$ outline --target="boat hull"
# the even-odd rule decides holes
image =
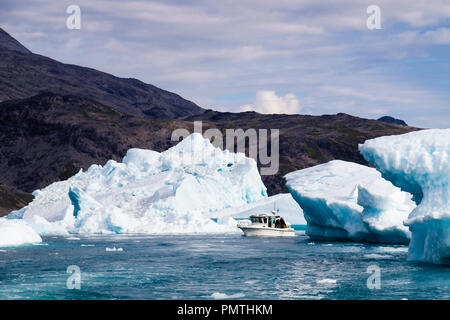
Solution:
[[[291,237],[295,236],[295,230],[291,228],[271,228],[267,227],[263,228],[259,227],[243,226],[237,226],[244,232],[244,236],[249,237]]]

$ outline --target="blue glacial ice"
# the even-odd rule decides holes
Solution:
[[[194,133],[163,153],[147,150],[130,148],[121,163],[111,160],[104,165],[93,165],[85,172],[81,171],[67,180],[53,183],[45,188],[34,192],[35,198],[28,206],[7,216],[11,219],[21,219],[42,235],[78,233],[84,234],[101,233],[141,233],[152,234],[230,232],[238,232],[235,220],[231,218],[215,222],[211,218],[216,217],[216,212],[229,208],[242,206],[267,198],[266,189],[258,172],[256,162],[240,153],[234,153],[216,148],[199,134]]]
[[[410,194],[401,190],[382,178],[380,173],[373,168],[350,162],[335,160],[317,166],[292,172],[285,176],[288,188],[294,198],[302,208],[307,222],[306,234],[313,239],[320,240],[340,240],[397,244],[405,244],[409,242],[410,234],[408,229],[403,223],[415,205]]]
[[[450,264],[450,190],[449,186],[450,174],[450,129],[430,129],[397,136],[388,136],[369,140],[358,147],[367,161],[371,163],[382,173],[383,177],[402,189],[413,194],[417,206],[410,214],[406,222],[412,234],[411,241],[409,247],[408,260],[419,261],[441,264]]]

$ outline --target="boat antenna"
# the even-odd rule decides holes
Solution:
[[[276,202],[274,202],[274,207],[272,211],[272,214],[275,215],[276,215],[276,211],[277,213],[276,208]]]

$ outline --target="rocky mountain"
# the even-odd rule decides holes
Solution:
[[[178,95],[134,79],[119,78],[112,75],[89,68],[66,64],[51,59],[31,52],[0,28],[0,101],[27,98],[45,91],[50,91],[65,95],[73,95],[95,100],[116,110],[136,115],[149,116],[159,118],[175,118],[202,113],[204,110],[192,102],[184,99]]]
[[[8,34],[7,32],[0,28],[0,48],[27,54],[31,53],[32,52],[25,47],[19,42]]]
[[[378,136],[399,134],[418,129],[410,127],[374,120],[360,118],[345,114],[316,116],[298,115],[264,115],[253,112],[233,113],[205,110],[177,95],[133,79],[122,79],[93,69],[63,64],[49,58],[31,53],[3,31],[0,35],[0,101],[0,150],[0,215],[23,206],[32,199],[30,192],[56,181],[63,180],[93,164],[103,164],[110,159],[120,160],[129,148],[136,147],[163,151],[175,144],[170,140],[173,129],[185,128],[193,132],[193,120],[203,120],[203,129],[218,128],[225,134],[225,129],[280,129],[280,166],[277,174],[262,177],[270,195],[287,190],[282,177],[286,173],[336,159],[365,163],[357,148],[357,144]]]
[[[12,186],[27,192],[43,187],[55,181],[65,179],[78,172],[80,168],[85,168],[94,163],[104,164],[109,159],[121,160],[128,148],[135,147],[164,150],[170,146],[170,137],[172,129],[180,126],[175,126],[176,121],[130,115],[85,98],[74,96],[66,96],[50,93],[43,93],[26,99],[8,101],[0,103],[0,169],[2,173],[0,183],[8,186]]]
[[[368,139],[383,135],[399,134],[413,130],[412,128],[389,124],[373,120],[359,118],[344,114],[317,116],[295,115],[264,115],[253,112],[237,113],[223,113],[210,110],[201,115],[176,120],[158,119],[132,115],[121,112],[92,100],[75,96],[64,96],[52,93],[44,93],[25,99],[8,101],[0,103],[0,169],[3,173],[0,178],[0,183],[27,192],[43,187],[55,181],[66,179],[81,169],[86,169],[92,164],[103,164],[110,159],[120,160],[129,148],[136,147],[164,151],[175,143],[171,139],[171,134],[174,129],[183,128],[193,131],[193,120],[203,120],[203,130],[210,128],[218,128],[225,133],[226,128],[245,129],[280,129],[280,171],[275,175],[262,177],[271,195],[286,190],[282,178],[288,172],[336,159],[366,163],[357,150],[357,145]]]
[[[21,208],[29,203],[33,198],[32,194],[22,192],[13,187],[9,186],[0,185],[0,216],[6,215],[10,212]]]
[[[406,122],[400,119],[397,119],[390,116],[384,116],[382,117],[381,117],[377,120],[384,122],[394,124],[405,126],[408,126]]]

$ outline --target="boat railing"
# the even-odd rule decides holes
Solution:
[[[239,220],[238,224],[236,225],[241,226],[249,226],[252,222],[249,220]]]

